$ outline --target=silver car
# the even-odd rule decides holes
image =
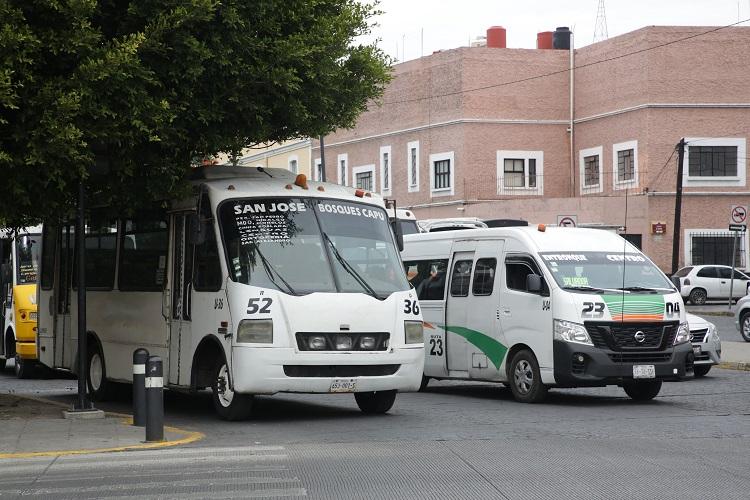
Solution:
[[[742,337],[746,342],[750,342],[750,295],[746,296],[738,301],[734,309],[735,325]]]
[[[689,313],[686,315],[690,330],[690,339],[693,347],[694,357],[694,373],[695,377],[703,377],[709,372],[712,366],[720,363],[721,353],[721,342],[715,325],[698,316]]]

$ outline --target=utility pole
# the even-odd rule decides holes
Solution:
[[[680,230],[682,193],[683,179],[683,165],[685,142],[683,137],[677,145],[678,155],[677,177],[676,186],[675,207],[674,211],[675,215],[674,220],[672,258],[671,274],[673,274],[678,270],[678,266],[680,243]]]
[[[78,397],[75,407],[75,411],[90,411],[92,407],[88,399],[87,388],[88,359],[86,327],[86,303],[85,226],[85,184],[82,177],[79,181],[77,225],[75,237],[78,263],[78,275],[77,279],[78,291],[78,316],[77,320],[78,350]]]
[[[320,169],[320,177],[318,180],[322,182],[326,182],[325,154],[324,149],[324,136],[320,135],[319,139],[320,143],[321,160]]]

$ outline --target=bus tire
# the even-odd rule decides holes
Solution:
[[[423,392],[427,389],[430,379],[430,378],[423,375],[422,378],[422,380],[419,388],[419,392]]]
[[[235,421],[247,419],[252,414],[254,397],[251,395],[237,393],[230,389],[229,378],[229,371],[226,362],[221,362],[216,369],[212,384],[212,398],[215,410],[219,417],[225,420],[231,421]]]
[[[655,380],[651,381],[647,381],[629,382],[623,385],[623,389],[630,398],[636,401],[648,401],[656,397],[660,391],[662,384],[662,380]]]
[[[113,385],[106,377],[106,368],[104,356],[100,345],[91,337],[89,337],[88,346],[88,359],[86,367],[86,380],[90,396],[93,401],[105,401],[111,398]]]
[[[538,403],[545,399],[547,392],[547,387],[542,383],[540,371],[538,363],[533,353],[527,349],[523,349],[515,353],[511,362],[509,377],[512,394],[517,401],[525,403]]]
[[[17,354],[15,360],[15,364],[14,371],[17,378],[22,379],[27,379],[32,378],[35,368],[35,362],[31,361],[22,360]]]
[[[397,390],[390,390],[387,391],[358,392],[354,394],[356,402],[361,411],[366,414],[385,414],[391,409],[395,401]]]

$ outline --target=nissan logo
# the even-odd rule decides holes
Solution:
[[[634,339],[639,343],[643,343],[645,340],[646,336],[644,332],[642,331],[637,331],[634,335]]]

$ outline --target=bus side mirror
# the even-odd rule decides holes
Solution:
[[[194,245],[200,245],[204,243],[206,239],[207,231],[209,230],[208,226],[205,222],[201,222],[197,214],[193,214],[189,216],[189,242]]]
[[[404,238],[402,228],[400,222],[397,217],[393,222],[394,233],[396,240],[397,246],[400,253],[404,250]]]
[[[0,273],[1,275],[1,279],[3,283],[10,283],[12,279],[12,268],[10,263],[3,263],[2,266]]]
[[[526,277],[526,291],[533,293],[541,293],[542,289],[542,277],[536,274],[528,274]]]

